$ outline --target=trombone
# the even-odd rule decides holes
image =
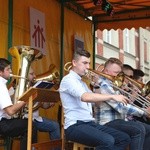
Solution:
[[[91,82],[91,83],[95,82],[94,83],[96,82],[92,80],[98,76],[102,76],[108,79],[113,82],[113,84],[119,87],[121,87],[123,83],[124,77],[123,79],[122,73],[115,77],[116,76],[111,76],[104,73],[100,72],[96,70],[91,69],[87,69],[85,73],[85,77],[89,79]],[[69,72],[69,71],[72,67],[72,63],[71,62],[67,62],[64,66],[64,70],[68,72]]]
[[[141,95],[144,97],[147,97],[145,96],[149,95],[150,91],[150,81],[149,81],[145,84],[141,83],[143,82],[136,81],[133,79],[125,75],[124,75],[126,79],[132,83],[134,84],[132,85],[134,85],[141,91]]]
[[[134,100],[138,102],[143,106],[145,107],[143,108],[142,108],[138,106],[132,102],[133,103],[129,103],[131,104],[138,108],[144,110],[142,111],[146,111],[143,109],[146,108],[150,106],[150,101],[148,100],[144,97],[146,94],[147,96],[150,92],[150,81],[146,84],[142,84],[137,82],[134,80],[130,78],[125,75],[123,74],[125,73],[121,73],[116,76],[112,76],[101,72],[96,70],[90,69],[89,68],[86,72],[85,76],[89,79],[92,84],[93,82],[93,77],[100,76],[104,77],[111,81],[112,81],[112,85],[111,85],[115,90],[119,90],[121,93],[122,94],[126,94],[128,98],[128,96],[129,96],[133,98],[134,98]],[[138,96],[135,96],[126,91],[122,89],[122,86],[124,82],[125,78],[129,80],[131,82],[142,91],[142,94],[142,95],[138,94],[134,90],[129,87],[126,88],[128,88],[136,95]],[[72,68],[72,64],[71,62],[67,62],[64,66],[64,70],[68,72],[70,72],[68,71]],[[98,85],[97,85],[95,86],[100,86]],[[141,96],[143,95],[145,95],[143,96]]]
[[[150,92],[150,81],[149,81],[145,84],[139,82],[134,80],[134,79],[131,78],[125,75],[124,74],[124,78],[128,80],[128,81],[132,83],[133,87],[137,89],[139,92],[140,90],[140,93],[134,90],[128,86],[127,88],[134,94],[137,95],[136,97],[131,94],[128,92],[126,94],[130,95],[130,96],[135,98],[135,102],[136,100],[141,106],[145,108],[150,107],[150,98],[149,100],[148,96]],[[124,94],[126,92],[125,90]]]
[[[132,88],[128,87],[126,87],[136,95],[138,96],[134,96],[128,92],[127,92],[121,88],[121,84],[120,82],[120,86],[116,86],[115,83],[113,86],[117,89],[121,91],[121,93],[125,93],[126,95],[130,95],[130,96],[135,98],[135,101],[137,101],[142,105],[146,107],[149,107],[150,106],[150,102],[149,100],[145,98],[150,92],[150,81],[145,84],[144,84],[140,82],[136,81],[133,79],[129,77],[123,73],[121,73],[117,76],[121,76],[115,81],[118,81],[118,79],[122,78],[123,79],[119,81],[124,81],[122,82],[122,86],[123,84],[125,79],[126,79],[131,82],[134,87],[136,87],[140,92],[141,90],[141,94],[138,93],[133,90]],[[101,67],[103,65],[99,65],[97,68],[98,70],[99,66]],[[101,72],[100,73],[101,75]],[[134,106],[134,103],[133,104]]]

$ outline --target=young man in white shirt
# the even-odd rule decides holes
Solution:
[[[0,134],[3,136],[16,137],[20,136],[20,150],[27,150],[27,134],[28,124],[28,120],[26,119],[13,118],[13,115],[19,111],[20,109],[26,105],[26,103],[22,101],[18,103],[13,104],[10,97],[6,84],[8,80],[10,77],[11,69],[10,64],[11,64],[8,60],[4,58],[0,58]],[[37,132],[36,128],[33,123],[32,134],[32,143],[36,143],[37,141]]]

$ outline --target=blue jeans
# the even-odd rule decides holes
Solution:
[[[28,124],[28,120],[26,119],[20,119],[16,118],[12,119],[8,119],[2,118],[2,120],[0,122],[0,134],[4,136],[15,137],[21,136],[20,141],[20,150],[27,150],[27,134]],[[33,122],[32,133],[32,143],[36,143],[37,141],[37,128],[36,128],[34,123]]]
[[[149,147],[150,139],[150,125],[139,121],[135,121],[138,123],[144,126],[145,130],[146,134],[145,132],[145,137],[144,146],[143,150],[150,150],[150,145]]]
[[[60,139],[60,128],[58,123],[52,120],[45,118],[43,118],[43,122],[40,122],[36,120],[34,120],[35,126],[38,128],[36,129],[42,132],[49,132],[49,135],[51,140]]]
[[[125,149],[130,142],[131,141],[129,136],[127,134],[109,127],[100,125],[94,122],[89,122],[77,121],[77,123],[69,127],[65,130],[65,135],[67,140],[72,140],[70,141],[76,142],[90,146],[96,147],[96,150],[125,150]]]
[[[133,121],[125,121],[121,119],[117,119],[115,120],[114,120],[106,124],[106,126],[108,126],[118,130],[126,133],[130,136],[131,140],[130,146],[130,150],[143,150],[143,146],[145,137],[145,127],[143,125]]]

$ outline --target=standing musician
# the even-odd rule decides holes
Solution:
[[[39,115],[39,111],[38,109],[34,111],[33,112],[33,121],[38,130],[42,132],[48,132],[49,134],[50,139],[53,140],[60,139],[60,128],[58,123],[57,122],[50,119],[44,118],[46,117],[42,117]],[[34,80],[35,81],[36,76],[32,68],[30,67],[28,76],[29,84],[30,87],[34,85],[35,84]],[[54,106],[54,103],[47,102],[43,102],[41,106],[40,107],[44,108],[42,109],[47,109]],[[26,114],[25,113],[24,118],[28,118],[28,114]],[[39,102],[37,102],[33,105],[38,105]]]
[[[18,103],[14,104],[12,102],[6,85],[7,81],[10,77],[10,73],[12,72],[10,67],[10,63],[7,59],[3,58],[0,58],[0,134],[3,136],[16,137],[20,136],[21,138],[20,146],[20,150],[27,150],[27,138],[28,120],[26,119],[11,118],[16,113],[23,107],[27,104],[26,103],[22,101]],[[36,143],[37,141],[37,131],[33,123],[32,136],[32,143]]]
[[[122,120],[127,120],[126,116],[129,114],[134,115],[132,114],[139,116],[148,115],[144,111],[130,104],[124,105],[113,100],[103,102],[99,105],[97,105],[96,110],[96,115],[97,121],[98,123],[103,125],[104,124],[107,126],[123,131],[129,134],[131,138],[130,150],[143,150],[143,142],[144,144],[144,150],[148,150],[148,141],[150,141],[150,126],[137,121],[132,120],[128,121],[124,121]],[[108,75],[116,77],[121,71],[122,73],[122,68],[123,66],[120,60],[116,58],[111,58],[105,63],[103,73],[107,74]],[[115,95],[120,94],[120,91],[114,89],[113,82],[104,77],[100,77],[99,84],[100,88],[101,89],[96,91],[96,92],[104,94],[110,94]],[[149,108],[147,111],[150,112]]]
[[[82,77],[86,74],[89,68],[90,64],[90,54],[88,51],[84,50],[79,50],[79,49],[74,52],[72,63],[72,68],[69,73],[69,74],[64,77],[63,78],[60,84],[60,89],[59,89],[62,105],[64,109],[64,113],[65,123],[64,127],[65,131],[65,136],[67,140],[71,140],[71,141],[80,143],[85,145],[90,146],[96,147],[96,150],[124,150],[130,142],[130,137],[125,133],[104,125],[102,125],[95,123],[95,119],[93,117],[92,107],[92,103],[106,101],[112,99],[119,102],[119,103],[123,103],[125,106],[127,103],[127,98],[121,95],[100,94],[92,93],[93,92],[89,89],[84,81],[82,81]]]

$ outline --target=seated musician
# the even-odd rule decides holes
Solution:
[[[144,72],[142,70],[138,69],[134,69],[130,66],[128,65],[124,65],[123,73],[124,71],[125,75],[130,76],[136,81],[142,83],[143,83]],[[144,116],[140,117],[136,116],[133,116],[133,118],[140,121],[145,123],[150,124],[150,121],[148,117]],[[127,91],[133,94],[136,94],[137,93],[140,94],[141,94],[141,90],[138,88],[134,86],[132,86],[132,89],[135,91],[133,92],[129,91]],[[135,104],[141,108],[145,106],[143,106],[144,103],[139,102],[135,100],[134,99],[134,104]],[[137,92],[135,93],[134,92],[135,92]],[[138,98],[138,95],[137,96]]]
[[[34,122],[36,127],[38,128],[36,129],[42,132],[47,132],[49,133],[49,137],[51,141],[52,140],[60,139],[60,129],[59,125],[56,121],[43,117],[42,118],[39,114],[39,110],[37,108],[34,112],[33,110],[33,122]],[[34,85],[35,84],[34,79],[35,81],[36,76],[32,68],[30,66],[28,77],[28,79],[30,83],[30,87]],[[44,102],[42,103],[41,103],[40,107],[44,108],[42,109],[47,109],[54,106],[54,103],[50,102]],[[28,114],[26,114],[25,113],[24,118],[27,118],[28,116]],[[37,105],[40,103],[38,102],[37,102],[33,105]]]
[[[7,59],[3,58],[0,58],[0,100],[0,134],[5,137],[5,136],[14,137],[21,137],[20,140],[20,150],[27,150],[27,134],[28,124],[28,120],[26,119],[13,118],[13,115],[26,105],[26,103],[22,101],[18,103],[13,104],[10,97],[6,84],[8,79],[10,78],[10,73],[12,72],[10,67],[10,63]],[[32,135],[32,143],[36,143],[37,141],[37,132],[36,128],[33,122]]]
[[[126,117],[126,114],[131,113],[136,113],[140,116],[144,114],[144,112],[140,110],[129,104],[125,105],[123,105],[111,99],[108,100],[110,101],[102,102],[101,103],[96,105],[96,110],[95,108],[96,116],[96,120],[99,124],[108,126],[127,133],[130,137],[131,138],[130,149],[135,150],[143,150],[143,146],[145,135],[145,131],[144,126],[136,122],[132,121],[125,121]],[[109,58],[105,63],[104,68],[102,73],[106,74],[104,75],[106,76],[100,76],[99,83],[100,88],[95,90],[96,93],[109,94],[115,95],[119,94],[119,91],[115,90],[115,87],[113,87],[113,81],[109,80],[110,79],[106,77],[109,76],[110,76],[115,79],[115,78],[122,70],[123,65],[121,61],[119,59],[115,58]]]
[[[99,123],[95,123],[95,119],[93,117],[92,107],[92,103],[106,101],[112,99],[119,102],[120,103],[127,104],[127,98],[122,95],[117,95],[99,94],[93,93],[82,79],[83,76],[86,75],[90,65],[90,54],[87,50],[79,49],[74,52],[72,63],[72,68],[69,73],[69,74],[64,77],[63,78],[60,84],[60,89],[59,89],[62,105],[64,109],[64,113],[65,125],[64,123],[65,135],[66,139],[75,142],[90,146],[96,147],[96,150],[124,150],[130,142],[130,137],[125,133],[107,126],[98,124]]]
[[[133,72],[133,79],[134,79],[139,82],[143,82],[143,78],[145,74],[144,73],[142,70],[138,69],[134,69]]]

